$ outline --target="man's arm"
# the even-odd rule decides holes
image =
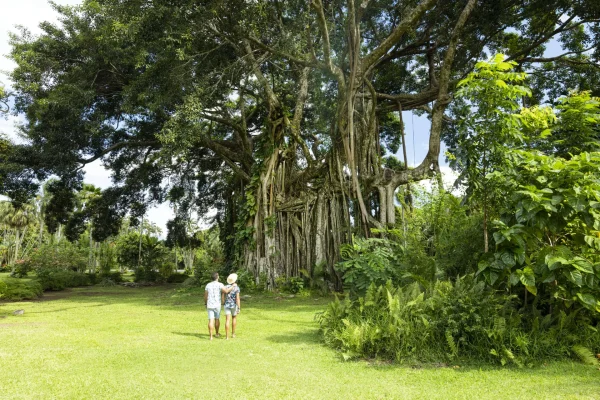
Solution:
[[[222,293],[226,293],[227,294],[231,292],[237,285],[237,283],[235,283],[228,289],[224,286],[223,285],[221,289]]]
[[[208,292],[209,291],[205,290],[204,295],[204,300],[206,306],[207,304],[208,296]]]
[[[225,293],[221,293],[221,305],[224,305],[225,303]]]

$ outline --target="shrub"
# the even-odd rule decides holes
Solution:
[[[188,275],[184,274],[177,273],[173,273],[167,278],[167,282],[170,283],[182,283],[186,281],[189,277]]]
[[[364,294],[368,287],[372,284],[381,285],[390,279],[394,282],[398,282],[400,278],[400,273],[403,269],[398,260],[399,245],[391,240],[375,238],[366,239],[362,238],[353,238],[352,243],[348,244],[342,246],[341,251],[342,261],[337,264],[337,268],[343,273],[344,284],[352,296]]]
[[[25,272],[34,271],[37,273],[43,270],[67,270],[80,272],[84,272],[87,266],[87,256],[82,253],[80,249],[69,243],[57,245],[44,245],[34,250],[29,259],[23,263],[22,268]]]
[[[164,279],[159,272],[149,269],[142,268],[138,268],[134,274],[134,282],[164,282]]]
[[[95,285],[99,283],[101,280],[100,276],[98,274],[94,273],[88,273],[84,274],[88,277],[88,280],[91,285]]]
[[[257,288],[254,277],[248,270],[244,269],[245,270],[239,270],[235,273],[238,275],[237,283],[239,287],[247,292],[254,292]]]
[[[44,269],[37,272],[38,281],[40,282],[44,290],[58,291],[70,287],[74,287],[90,285],[90,278],[85,274],[68,270],[58,271],[53,271],[48,269]]]
[[[188,277],[182,284],[183,287],[185,288],[189,288],[196,287],[201,285],[200,282],[195,278],[197,277]]]
[[[295,294],[299,293],[304,287],[304,280],[299,277],[291,277],[287,279],[285,277],[281,277],[276,280],[276,286],[280,288],[284,292]]]
[[[107,287],[114,286],[117,284],[114,281],[108,278],[103,278],[98,284],[103,287]]]
[[[0,280],[0,299],[5,300],[17,301],[22,300],[36,299],[42,295],[43,291],[41,284],[35,280],[27,280],[11,278],[5,278],[4,280]]]
[[[123,282],[123,278],[121,273],[117,271],[112,271],[114,272],[103,272],[99,275],[102,280],[107,279],[109,279],[115,283],[119,283]]]
[[[400,361],[453,362],[457,360],[506,364],[528,365],[536,361],[586,355],[582,348],[600,351],[599,321],[583,309],[567,315],[563,311],[557,315],[524,314],[516,309],[514,297],[492,291],[483,284],[468,276],[453,282],[439,282],[431,290],[423,290],[415,283],[403,288],[394,288],[390,282],[381,286],[371,285],[363,296],[355,300],[333,301],[319,317],[321,331],[327,344],[342,351],[344,358],[371,357]]]

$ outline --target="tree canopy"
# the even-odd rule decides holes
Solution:
[[[3,170],[2,191],[17,200],[33,193],[42,180],[56,174],[52,210],[66,223],[75,202],[68,200],[83,183],[82,167],[99,159],[112,173],[113,185],[94,201],[94,211],[79,219],[82,224],[92,218],[96,241],[118,232],[120,219],[129,214],[135,220],[143,216],[150,204],[169,200],[176,204],[179,216],[216,209],[229,261],[242,263],[256,273],[266,272],[272,280],[277,274],[297,275],[302,269],[311,274],[316,265],[326,264],[332,274],[339,250],[356,233],[368,236],[371,228],[395,224],[394,191],[401,185],[439,174],[440,143],[444,139],[452,149],[461,145],[461,129],[455,122],[470,111],[467,103],[454,100],[458,82],[472,71],[477,60],[503,52],[519,71],[532,75],[531,106],[567,94],[569,89],[589,90],[597,97],[600,89],[600,3],[594,0],[533,0],[389,1],[319,0],[305,1],[87,0],[79,7],[54,6],[62,16],[58,24],[42,23],[42,34],[35,36],[24,29],[12,37],[13,80],[15,112],[27,116],[21,130],[28,143],[10,146],[10,163],[21,167]],[[397,153],[403,142],[403,123],[393,113],[410,110],[427,114],[431,121],[427,154],[416,167],[408,169],[406,159],[395,168],[385,168],[385,157]],[[548,58],[543,52],[550,41],[558,42],[564,53]]]

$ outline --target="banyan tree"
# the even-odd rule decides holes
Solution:
[[[43,33],[36,37],[25,31],[13,36],[12,58],[18,65],[12,73],[15,109],[27,118],[21,129],[26,143],[14,147],[11,158],[23,168],[4,173],[3,189],[17,199],[36,189],[36,183],[53,174],[62,178],[53,185],[53,218],[63,224],[70,218],[68,195],[83,181],[82,167],[98,160],[112,173],[114,186],[104,191],[91,210],[79,220],[93,220],[95,241],[115,233],[122,217],[141,218],[150,204],[171,200],[178,214],[171,227],[181,225],[192,212],[203,214],[215,210],[230,262],[268,277],[323,273],[339,284],[335,266],[341,245],[350,242],[352,235],[370,235],[371,228],[385,228],[396,223],[395,193],[401,185],[439,175],[440,143],[452,137],[452,120],[461,117],[462,107],[451,107],[457,82],[471,71],[476,61],[499,51],[518,63],[519,69],[536,73],[534,101],[541,101],[546,91],[586,85],[578,76],[598,76],[596,56],[590,52],[590,43],[597,43],[600,6],[596,1],[546,0],[393,0],[271,0],[267,1],[129,0],[94,0],[75,8],[57,7],[62,16],[58,25],[42,24]],[[413,168],[408,168],[402,114],[405,110],[426,114],[431,122],[429,132],[416,132],[429,140],[427,155]],[[544,45],[559,37],[564,53],[544,58]],[[553,73],[561,79],[543,79]],[[397,153],[399,162],[389,159]]]

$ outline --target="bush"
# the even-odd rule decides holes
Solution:
[[[400,264],[398,256],[400,249],[398,244],[390,240],[386,239],[372,238],[368,239],[360,238],[353,238],[352,243],[343,245],[341,251],[342,261],[337,264],[337,269],[343,273],[344,287],[348,289],[353,297],[363,294],[371,284],[380,285],[385,284],[386,281],[391,280],[396,283],[400,280],[401,273],[404,269]]]
[[[99,283],[101,280],[100,276],[98,274],[94,273],[88,273],[84,274],[88,277],[88,280],[91,285],[95,285]]]
[[[186,288],[190,288],[199,286],[202,284],[195,278],[197,277],[189,277],[182,283],[182,287]]]
[[[255,290],[256,289],[256,285],[254,277],[249,271],[244,269],[245,270],[240,270],[235,273],[238,275],[237,283],[240,288],[245,290],[246,291],[251,292]]]
[[[42,295],[43,291],[41,284],[35,280],[26,280],[11,278],[5,278],[4,280],[0,280],[0,299],[14,301],[36,299]]]
[[[167,282],[170,283],[182,283],[186,281],[189,277],[187,274],[173,273],[167,278]]]
[[[84,272],[87,266],[87,256],[82,253],[80,249],[69,243],[58,245],[44,245],[34,250],[28,260],[25,260],[19,268],[23,270],[25,274],[30,271],[38,272],[44,270],[67,270],[79,272]]]
[[[103,278],[98,284],[103,287],[107,287],[114,286],[117,284],[114,281],[108,278]]]
[[[121,273],[117,271],[113,272],[104,272],[99,275],[102,280],[109,279],[115,283],[119,283],[123,282],[123,278]]]
[[[577,356],[582,358],[583,349],[600,350],[599,320],[585,310],[576,311],[568,315],[562,312],[555,316],[532,313],[525,314],[515,308],[515,297],[491,291],[483,283],[475,281],[471,276],[457,279],[455,283],[439,282],[430,290],[424,291],[415,283],[403,288],[394,288],[390,282],[381,286],[371,285],[365,294],[354,301],[348,299],[331,303],[325,312],[319,315],[320,328],[327,344],[342,351],[344,358],[371,357],[400,361],[437,362],[473,361],[504,364],[528,365],[540,360]]]
[[[134,282],[157,282],[159,283],[164,282],[164,278],[161,274],[156,271],[149,269],[141,268],[135,269],[134,278]]]
[[[54,271],[47,269],[37,271],[37,278],[44,290],[59,291],[69,287],[85,286],[90,285],[90,278],[85,274],[67,270],[59,271]]]
[[[283,277],[276,279],[276,286],[284,292],[293,294],[297,294],[304,289],[304,280],[299,277],[293,277],[286,279]]]

